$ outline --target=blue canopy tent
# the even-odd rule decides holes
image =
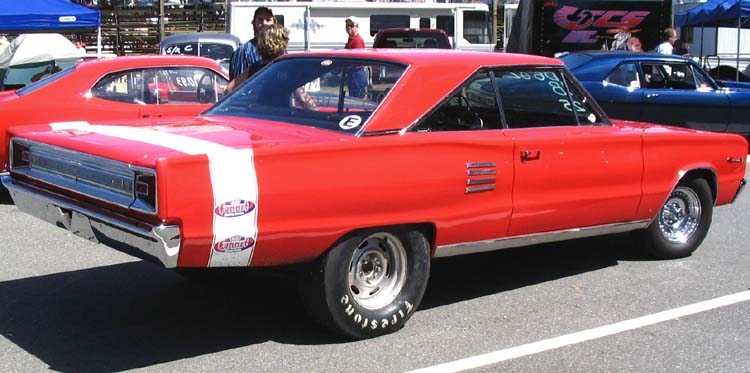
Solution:
[[[0,32],[19,34],[23,33],[44,32],[73,32],[93,29],[97,29],[97,52],[101,54],[101,15],[99,10],[90,9],[66,0],[22,0],[18,1],[2,0],[2,6],[0,6]]]
[[[675,14],[674,19],[674,23],[675,27],[693,26],[706,27],[737,27],[737,77],[739,77],[740,31],[743,28],[750,28],[750,0],[708,0],[708,1],[689,10]]]

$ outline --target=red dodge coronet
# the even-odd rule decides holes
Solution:
[[[259,267],[295,265],[300,271],[303,298],[315,319],[334,330],[354,338],[368,338],[399,330],[416,310],[426,289],[432,257],[451,256],[616,232],[634,232],[639,246],[658,259],[689,256],[702,242],[710,226],[713,207],[733,202],[744,188],[746,140],[740,136],[609,120],[559,61],[537,56],[457,51],[348,50],[295,54],[279,58],[205,113],[191,121],[165,121],[152,125],[125,126],[101,121],[59,122],[10,130],[10,173],[2,178],[18,208],[86,238],[180,270],[201,267]],[[392,77],[362,87],[360,78],[377,69],[387,69]]]
[[[208,108],[222,97],[228,78],[217,62],[207,58],[190,56],[168,56],[154,55],[111,58],[83,62],[17,90],[0,92],[0,134],[11,126],[59,121],[152,118],[167,116],[194,116]],[[0,149],[0,172],[5,164],[7,140]]]

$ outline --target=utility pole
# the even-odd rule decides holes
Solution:
[[[165,33],[164,23],[165,19],[164,6],[164,0],[159,0],[159,42],[164,39]]]

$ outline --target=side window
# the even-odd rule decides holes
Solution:
[[[448,36],[453,37],[454,35],[454,16],[436,16],[436,28],[445,31]]]
[[[92,96],[106,100],[126,103],[143,104],[147,103],[144,96],[145,92],[143,82],[143,71],[139,69],[113,73],[107,75],[101,79],[92,87],[91,92]]]
[[[578,126],[578,121],[574,112],[584,114],[587,110],[586,106],[582,99],[583,95],[571,94],[568,89],[568,85],[562,70],[502,70],[494,73],[495,80],[499,93],[507,124],[509,128],[521,128],[559,126]],[[594,118],[594,122],[599,118]]]
[[[490,76],[486,73],[479,73],[463,85],[435,110],[431,113],[416,127],[416,131],[430,132],[435,131],[459,131],[493,129],[501,128],[501,124],[497,102]]]
[[[688,90],[693,90],[697,88],[696,82],[696,78],[690,65],[682,63],[663,64],[659,63],[643,63],[645,79],[649,88],[673,89]]]
[[[644,63],[642,65],[644,77],[645,88],[656,89],[661,89],[666,88],[666,77],[667,73],[664,69],[662,65],[658,64],[650,63]]]
[[[689,64],[670,64],[669,73],[667,83],[667,87],[673,89],[680,89],[693,90],[697,88],[695,78]]]
[[[490,27],[492,23],[490,20],[490,15],[488,12],[478,11],[464,11],[463,24],[463,33],[466,40],[473,44],[489,44],[491,32]]]
[[[173,67],[146,70],[148,90],[156,99],[156,103],[173,105],[186,104],[213,104],[223,97],[227,82],[223,77],[210,70],[192,67]]]
[[[714,85],[705,73],[696,67],[692,67],[693,73],[696,79],[696,83],[698,87],[698,89],[703,90],[710,90],[715,89]]]
[[[196,72],[194,76],[197,76],[197,99],[198,103],[208,103],[212,104],[217,102],[224,97],[226,87],[228,82],[225,78],[214,72],[209,70],[201,70]]]
[[[419,20],[419,28],[431,28],[430,19],[430,18],[425,17],[421,17]]]
[[[620,65],[616,68],[604,79],[606,83],[619,85],[625,87],[636,88],[640,88],[641,86],[637,69],[636,65],[632,63],[627,63]]]

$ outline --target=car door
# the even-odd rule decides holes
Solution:
[[[162,67],[158,68],[145,69],[143,73],[143,96],[148,98],[146,105],[142,105],[139,112],[141,118],[153,118],[173,116],[192,116],[200,113],[207,109],[223,97],[224,91],[228,82],[224,77],[212,70],[195,67]]]
[[[597,226],[632,221],[641,198],[642,156],[640,131],[612,126],[603,117],[591,98],[585,96],[579,86],[559,68],[537,70],[518,68],[494,70],[494,81],[500,95],[503,114],[507,128],[503,134],[514,141],[513,163],[514,169],[513,192],[513,210],[507,235],[513,236]]]
[[[487,72],[478,72],[430,112],[426,114],[403,141],[415,141],[424,157],[418,159],[414,173],[428,173],[418,179],[426,186],[419,190],[421,197],[442,211],[451,211],[452,220],[435,222],[441,233],[437,239],[437,245],[494,239],[505,236],[509,222],[512,206],[513,165],[510,161],[513,153],[513,141],[503,135],[502,123],[495,93],[491,79]],[[464,249],[458,248],[457,254]]]
[[[726,93],[706,83],[699,72],[697,75],[691,64],[684,62],[668,62],[650,61],[641,63],[644,85],[644,104],[642,112],[642,121],[657,123],[661,123],[702,130],[725,132],[729,121],[730,103]]]
[[[619,65],[608,74],[603,80],[587,82],[584,84],[586,88],[597,101],[604,110],[608,117],[617,119],[639,121],[641,120],[643,104],[644,94],[638,70],[637,64],[632,62],[626,62]]]

